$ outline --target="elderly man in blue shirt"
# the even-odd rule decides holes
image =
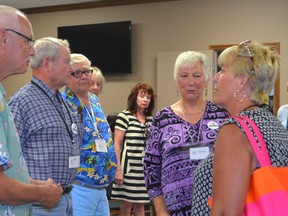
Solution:
[[[28,170],[31,176],[38,180],[44,180],[51,176],[63,189],[64,192],[58,205],[48,211],[36,203],[32,205],[32,215],[53,215],[58,216],[73,215],[72,206],[72,200],[70,192],[72,187],[80,161],[80,145],[83,133],[83,126],[80,115],[62,99],[59,89],[65,85],[73,70],[70,63],[70,53],[68,41],[50,37],[37,40],[34,45],[35,53],[31,60],[31,67],[33,71],[32,81],[17,92],[10,98],[9,105],[14,117],[14,121],[19,133],[23,154],[27,162]]]
[[[65,100],[75,108],[79,107],[83,107],[84,131],[84,135],[82,141],[80,159],[80,166],[78,170],[76,180],[74,181],[72,195],[74,214],[76,216],[110,216],[109,205],[106,194],[106,188],[114,179],[117,161],[114,146],[111,135],[110,127],[107,121],[97,96],[89,92],[92,82],[91,76],[92,72],[91,67],[91,63],[88,58],[81,54],[73,53],[75,54],[71,54],[71,63],[74,70],[65,90],[62,95]]]

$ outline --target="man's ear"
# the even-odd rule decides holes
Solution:
[[[46,55],[42,60],[41,65],[46,69],[50,68],[49,67],[49,63],[50,61],[48,57]]]

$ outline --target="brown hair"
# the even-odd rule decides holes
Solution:
[[[151,116],[155,106],[155,97],[153,90],[151,86],[145,83],[139,83],[134,87],[133,87],[128,97],[127,104],[127,110],[128,110],[133,114],[135,114],[137,110],[137,97],[139,93],[139,92],[143,91],[151,96],[151,100],[148,107],[145,111],[145,115],[150,116]]]

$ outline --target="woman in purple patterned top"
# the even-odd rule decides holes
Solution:
[[[215,139],[220,126],[225,118],[230,114],[221,107],[215,105],[209,101],[205,101],[203,94],[209,80],[211,67],[208,58],[202,53],[191,51],[180,53],[175,63],[174,74],[180,98],[176,103],[157,112],[153,120],[148,137],[144,162],[145,181],[149,196],[153,203],[157,215],[165,216],[168,215],[182,216],[190,215],[191,211],[193,180],[193,174],[196,167],[200,161],[207,157],[213,148]]]

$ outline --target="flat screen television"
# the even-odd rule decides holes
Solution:
[[[131,61],[132,56],[131,51],[131,21],[122,21],[120,22],[104,23],[72,26],[68,26],[58,27],[58,38],[66,39],[70,42],[71,53],[79,53],[83,54],[91,60],[92,66],[96,66],[105,74],[122,74],[131,73]]]

